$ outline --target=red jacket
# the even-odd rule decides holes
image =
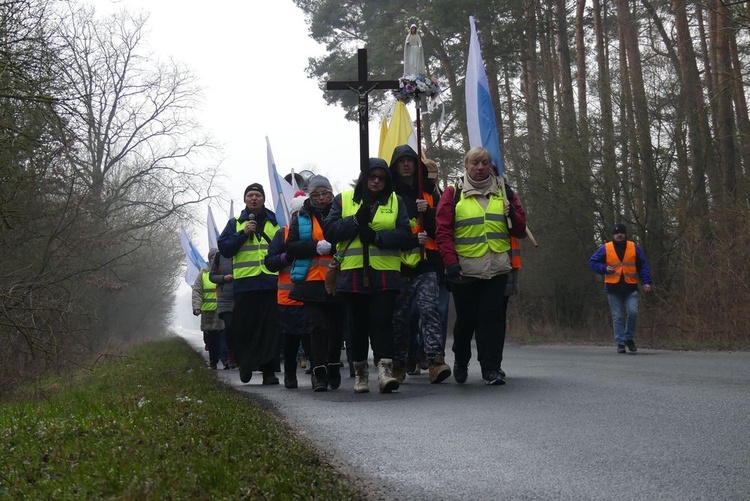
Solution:
[[[453,234],[455,211],[455,187],[452,185],[447,187],[440,200],[437,209],[435,218],[437,230],[435,239],[439,249],[443,263],[446,268],[458,262],[458,255],[455,249]],[[526,238],[526,223],[524,210],[514,191],[506,187],[506,193],[511,205],[511,212],[510,217],[512,224],[510,235],[517,238]]]

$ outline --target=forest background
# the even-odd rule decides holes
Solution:
[[[654,277],[654,292],[643,295],[638,339],[648,347],[742,349],[748,348],[750,244],[750,120],[747,109],[750,3],[627,0],[377,1],[293,0],[306,16],[311,38],[326,45],[327,55],[310,58],[308,72],[324,90],[326,80],[347,80],[356,74],[356,48],[367,47],[371,78],[400,76],[404,34],[411,23],[419,25],[429,74],[441,80],[443,108],[422,116],[423,150],[439,164],[443,186],[458,177],[468,143],[463,88],[469,37],[469,14],[475,17],[501,139],[506,175],[523,202],[538,248],[524,240],[520,294],[511,301],[511,339],[611,343],[611,326],[601,282],[588,268],[588,256],[610,237],[614,223],[622,220],[647,253]],[[120,344],[167,331],[182,259],[177,227],[194,218],[200,205],[216,196],[217,164],[210,159],[213,146],[191,115],[200,91],[189,70],[175,61],[153,61],[139,54],[146,18],[125,12],[101,19],[85,6],[49,0],[0,2],[0,239],[3,279],[0,286],[0,380],[12,385],[30,376],[93,364]],[[349,119],[356,119],[355,94],[321,92],[321,98],[345,107]],[[387,111],[389,96],[373,94],[372,113]]]

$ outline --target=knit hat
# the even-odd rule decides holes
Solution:
[[[251,191],[255,191],[260,192],[264,199],[265,199],[265,193],[262,185],[258,183],[253,183],[249,185],[248,185],[243,194],[243,199],[247,194],[247,193]]]
[[[623,223],[619,222],[614,225],[613,232],[613,234],[624,233],[622,234],[627,234],[626,227]]]
[[[293,214],[300,211],[308,197],[303,191],[303,194],[298,196],[297,195],[289,202],[289,206],[290,214]]]
[[[332,192],[333,191],[332,186],[328,179],[324,176],[320,175],[314,175],[308,180],[308,184],[307,186],[308,192],[312,192],[314,189],[322,187]]]

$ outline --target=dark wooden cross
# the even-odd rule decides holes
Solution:
[[[360,170],[365,173],[368,169],[369,157],[369,118],[368,95],[370,91],[377,89],[399,89],[399,81],[395,80],[388,80],[372,81],[368,80],[367,59],[367,49],[358,49],[358,80],[354,81],[328,81],[326,87],[327,90],[350,90],[356,92],[358,96],[358,107],[360,142]]]

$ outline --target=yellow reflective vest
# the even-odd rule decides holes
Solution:
[[[248,237],[236,255],[232,257],[233,265],[233,275],[235,280],[257,276],[261,274],[272,275],[278,274],[270,271],[265,267],[264,260],[268,253],[269,242],[264,239],[255,233],[251,233]],[[270,241],[274,236],[279,229],[277,225],[266,219],[263,227],[263,231]],[[247,224],[247,221],[241,222],[237,218],[236,225],[236,232],[243,231]]]
[[[371,244],[368,248],[370,267],[376,270],[385,271],[400,271],[401,263],[400,251],[396,249],[383,249]],[[386,204],[378,205],[375,213],[369,225],[373,230],[378,231],[395,229],[398,213],[398,202],[395,192],[391,194]],[[341,270],[360,269],[364,267],[363,252],[363,245],[358,236],[353,239],[344,253],[344,257],[341,263]],[[342,217],[354,216],[362,203],[355,203],[353,199],[354,191],[350,190],[341,194],[342,206]]]
[[[460,198],[455,207],[454,240],[456,252],[461,256],[471,258],[481,257],[491,250],[496,253],[507,252],[510,248],[510,237],[504,212],[503,198],[501,194],[491,194],[486,209],[472,196],[466,197],[462,190]]]
[[[202,298],[201,311],[212,311],[217,310],[217,297],[218,299],[217,290],[217,285],[209,280],[209,270],[202,271]]]

